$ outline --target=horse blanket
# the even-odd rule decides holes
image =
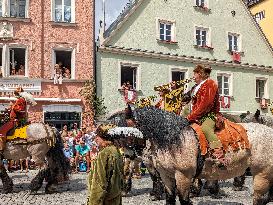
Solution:
[[[226,119],[225,119],[224,123],[224,127],[220,130],[216,130],[215,132],[222,144],[225,152],[231,151],[235,151],[241,149],[248,149],[250,148],[250,144],[248,138],[247,133],[243,126],[239,124],[237,124]],[[199,138],[199,141],[202,155],[206,155],[208,151],[209,147],[208,141],[207,141],[205,136],[201,129],[201,126],[197,124],[192,124],[192,127],[196,132]]]
[[[27,139],[27,132],[26,132],[28,125],[25,126],[18,128],[17,127],[11,135],[8,134],[7,139],[7,141],[13,141],[17,139],[25,139],[23,140]]]

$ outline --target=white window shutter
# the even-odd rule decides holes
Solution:
[[[75,1],[77,0],[71,0],[71,22],[74,23],[76,22],[76,18],[75,20],[76,14],[76,2]]]
[[[71,79],[76,79],[76,65],[75,61],[76,57],[76,50],[75,47],[72,51],[71,60]]]
[[[141,89],[141,68],[139,65],[137,68],[137,83],[136,90],[140,91]]]
[[[29,0],[26,0],[25,11],[25,18],[29,18]]]
[[[55,12],[55,0],[51,0],[51,21],[55,21],[55,14],[54,16]]]

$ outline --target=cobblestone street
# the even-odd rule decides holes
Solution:
[[[70,182],[60,186],[59,193],[49,195],[44,193],[44,185],[37,195],[29,195],[28,186],[32,178],[36,172],[32,171],[26,174],[18,172],[9,173],[15,183],[14,192],[16,193],[6,195],[0,194],[0,205],[27,205],[31,204],[40,205],[81,205],[85,204],[86,200],[87,189],[86,182],[87,176],[85,173],[73,174]],[[252,180],[249,176],[246,181],[247,187],[243,191],[235,192],[232,189],[232,185],[230,181],[224,182],[221,183],[221,193],[219,197],[215,198],[211,197],[206,191],[202,191],[202,196],[193,199],[195,205],[201,205],[251,205],[251,197],[252,189],[249,188]],[[163,205],[164,201],[153,202],[149,200],[149,196],[148,193],[151,189],[152,184],[150,178],[147,176],[140,180],[134,180],[132,195],[127,197],[123,198],[123,204],[128,205]],[[0,184],[0,191],[2,191],[2,184]],[[273,205],[273,203],[269,204]]]

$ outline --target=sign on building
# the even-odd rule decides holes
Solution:
[[[0,92],[13,92],[16,88],[21,87],[27,92],[35,93],[38,92],[38,93],[41,92],[41,80],[31,79],[1,79],[0,84]]]

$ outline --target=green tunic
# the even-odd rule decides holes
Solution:
[[[94,166],[94,170],[90,172],[89,177],[88,186],[89,184],[89,191],[88,196],[87,205],[122,205],[121,198],[121,191],[123,183],[123,163],[122,158],[120,153],[116,147],[111,145],[106,147],[99,152]]]

